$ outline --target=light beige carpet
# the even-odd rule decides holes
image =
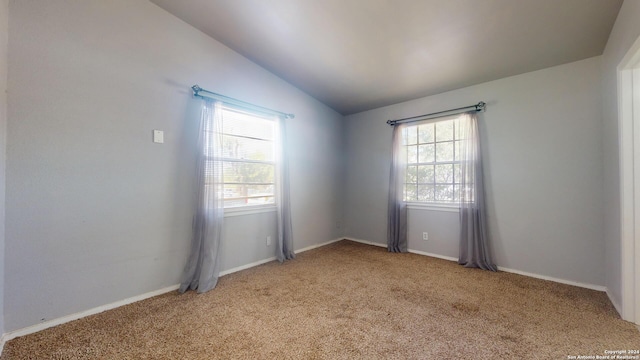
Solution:
[[[300,254],[297,259],[284,264],[272,263],[222,277],[216,289],[204,295],[169,293],[7,342],[1,359],[364,359],[566,359],[570,355],[603,355],[605,350],[640,349],[640,333],[635,326],[620,319],[604,293],[506,273],[496,273],[464,268],[452,262],[411,254],[391,254],[384,249],[345,241]]]

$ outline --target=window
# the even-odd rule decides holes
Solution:
[[[460,153],[461,145],[459,120],[455,118],[405,127],[403,135],[403,144],[406,148],[407,164],[404,187],[404,201],[410,202],[451,204],[459,201],[461,176],[460,161]]]
[[[222,129],[221,139],[222,143],[222,152],[221,156],[222,168],[224,208],[231,208],[275,204],[276,136],[277,120],[264,117],[223,106],[218,110],[221,111]],[[213,161],[206,164],[213,165]]]

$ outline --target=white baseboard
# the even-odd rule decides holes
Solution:
[[[580,287],[598,291],[605,292],[607,288],[604,286],[585,283],[568,280],[561,279],[553,277],[531,273],[523,271],[498,266],[498,270],[517,274],[549,281],[565,284]]]
[[[72,321],[96,314],[122,306],[177,290],[180,285],[174,285],[111,303],[73,314],[54,319],[28,327],[3,334],[0,338],[0,356],[6,342],[12,339],[30,334]],[[526,272],[502,267],[498,267],[499,270],[518,274],[526,276],[561,283],[606,292],[606,287],[565,280]],[[295,252],[300,253],[331,244],[342,240],[346,240],[381,247],[385,247],[387,245],[350,237],[342,237],[322,243],[313,245],[298,250]],[[220,276],[226,275],[270,262],[276,260],[275,256],[262,260],[237,267],[220,272]],[[451,261],[457,261],[457,259],[452,257],[415,250],[408,249],[410,253],[438,258]],[[612,297],[607,293],[617,311],[620,312],[620,305],[613,301]]]
[[[441,259],[456,262],[458,261],[458,258],[442,255],[426,252],[415,250],[408,249],[409,254],[410,253],[427,256]]]
[[[173,285],[164,288],[139,295],[97,307],[80,312],[58,318],[47,321],[34,325],[6,333],[2,337],[2,345],[5,342],[18,337],[30,334],[72,321],[109,310],[136,302],[173,291],[178,289],[180,285]]]
[[[344,237],[345,240],[347,240],[351,241],[375,246],[382,247],[386,248],[388,246],[385,244],[383,244],[375,242],[359,239],[354,238],[350,237]]]
[[[565,284],[585,288],[605,292],[607,288],[603,286],[571,281],[543,275],[498,266],[498,270],[506,272],[513,273],[529,277]],[[408,252],[421,255],[433,257],[451,261],[458,262],[457,258],[416,250],[408,249]],[[360,243],[377,246],[385,247],[387,245],[349,237],[345,237],[344,239]],[[614,306],[618,306],[615,303]]]
[[[277,260],[276,256],[272,257],[247,264],[229,269],[227,270],[221,271],[219,276],[223,276],[226,275],[247,269],[267,263],[273,261]],[[300,253],[320,247],[342,240],[344,238],[339,238],[337,239],[331,240],[327,242],[322,243],[309,246],[296,250],[295,253]]]
[[[346,239],[342,237],[335,239],[322,243],[309,246],[299,249],[294,252],[298,253],[301,253],[307,251],[324,246],[340,241]]]
[[[408,249],[409,254],[410,253],[427,256],[457,262],[457,258],[447,256],[433,253],[410,249]],[[386,248],[388,245],[375,242],[359,239],[348,237],[346,237],[343,239],[359,243],[376,246]]]
[[[5,344],[7,340],[6,338],[6,334],[3,334],[0,338],[0,357],[2,354],[2,352]]]
[[[276,260],[276,256],[261,260],[247,264],[222,271],[219,274],[220,277],[233,273],[240,271],[257,266]]]
[[[276,256],[272,257],[247,264],[229,269],[227,270],[221,271],[219,276],[223,276],[240,271],[254,267],[273,261],[277,260]],[[344,238],[339,238],[337,239],[331,240],[327,242],[322,243],[313,245],[296,250],[295,253],[300,253],[320,247],[342,240]]]
[[[72,321],[119,307],[177,290],[180,286],[178,284],[125,299],[69,315],[54,319],[24,328],[3,334],[0,338],[0,355],[2,354],[2,350],[6,342],[12,339],[37,332]],[[220,277],[236,272],[257,266],[276,260],[276,256],[261,260],[219,272]],[[298,250],[295,252],[300,253],[330,244],[339,241],[343,240],[343,238],[338,238],[324,243],[312,245]]]
[[[621,317],[622,317],[622,308],[621,306],[614,298],[610,293],[608,289],[607,288],[606,293],[610,301],[613,305],[616,310]]]

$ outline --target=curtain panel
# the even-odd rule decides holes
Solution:
[[[220,107],[220,103],[204,99],[203,103],[197,143],[198,154],[196,168],[196,190],[197,202],[193,223],[193,231],[190,254],[182,276],[181,284],[179,290],[182,293],[190,289],[202,293],[209,291],[215,287],[219,278],[220,248],[224,218],[224,190],[222,164],[222,121]]]
[[[403,132],[406,126],[403,124],[397,124],[393,126],[392,141],[392,159],[390,172],[388,202],[387,248],[389,252],[408,252],[407,231],[407,205],[405,201],[403,192],[406,170],[406,158],[407,160],[406,148],[403,144]]]
[[[461,115],[459,121],[462,141],[461,148],[461,187],[459,201],[460,223],[460,239],[458,263],[467,267],[474,267],[486,270],[498,271],[492,260],[489,244],[486,215],[486,202],[484,184],[481,148],[477,114],[473,112]]]
[[[276,195],[278,231],[278,237],[276,247],[276,257],[279,262],[295,258],[293,247],[292,222],[291,218],[290,195],[289,164],[286,150],[286,119],[280,116],[277,120],[278,124],[277,129],[278,138],[276,143],[278,143],[276,167],[276,182],[277,186]]]
[[[223,230],[224,216],[223,135],[222,102],[203,98],[202,109],[197,144],[198,153],[196,168],[196,195],[197,201],[193,223],[193,234],[189,258],[184,269],[179,290],[182,293],[190,289],[202,293],[209,291],[215,287],[219,278],[220,252]],[[276,258],[281,262],[295,258],[293,243],[290,198],[289,165],[286,150],[286,117],[273,118],[276,125],[276,169],[275,169],[277,220],[278,235],[276,243]]]

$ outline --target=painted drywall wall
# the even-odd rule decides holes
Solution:
[[[8,0],[0,0],[0,335],[4,334],[4,291],[5,237],[5,190],[6,168],[6,142],[7,120],[7,79],[8,69],[7,62],[8,58],[7,54],[8,46]]]
[[[455,258],[458,258],[458,242],[450,239],[456,239],[459,235],[459,212],[425,210],[419,209],[409,209],[408,214],[408,227],[407,232],[409,249],[439,255]],[[428,232],[428,241],[423,240],[423,232]]]
[[[194,200],[193,187],[199,101],[192,98],[189,87],[196,83],[213,91],[297,115],[288,124],[294,241],[296,249],[338,238],[340,231],[335,225],[341,218],[341,115],[146,0],[57,1],[18,1],[10,2],[8,108],[5,321],[7,332],[158,289],[178,283],[189,247]],[[276,248],[265,246],[266,235],[276,236],[273,212],[225,218],[222,270],[273,257]],[[151,142],[152,129],[165,130],[165,144]]]
[[[606,273],[606,287],[612,301],[619,306],[622,298],[621,289],[621,252],[620,213],[620,180],[618,126],[617,67],[634,42],[640,35],[640,1],[634,0],[626,0],[621,8],[602,56],[603,136],[604,191],[603,204],[605,210],[604,215],[604,226]]]
[[[488,205],[487,211],[493,251],[498,266],[561,279],[595,285],[604,285],[604,254],[603,233],[600,56],[577,62],[507,78],[361,113],[346,117],[347,168],[347,194],[345,208],[346,236],[381,243],[386,241],[387,192],[391,145],[391,129],[384,121],[473,104],[481,100],[487,103],[487,112],[480,114]],[[457,256],[458,215],[454,213],[436,214],[432,211],[409,210],[409,246],[414,249],[447,256]],[[423,231],[429,231],[430,240],[426,242],[420,239]]]

